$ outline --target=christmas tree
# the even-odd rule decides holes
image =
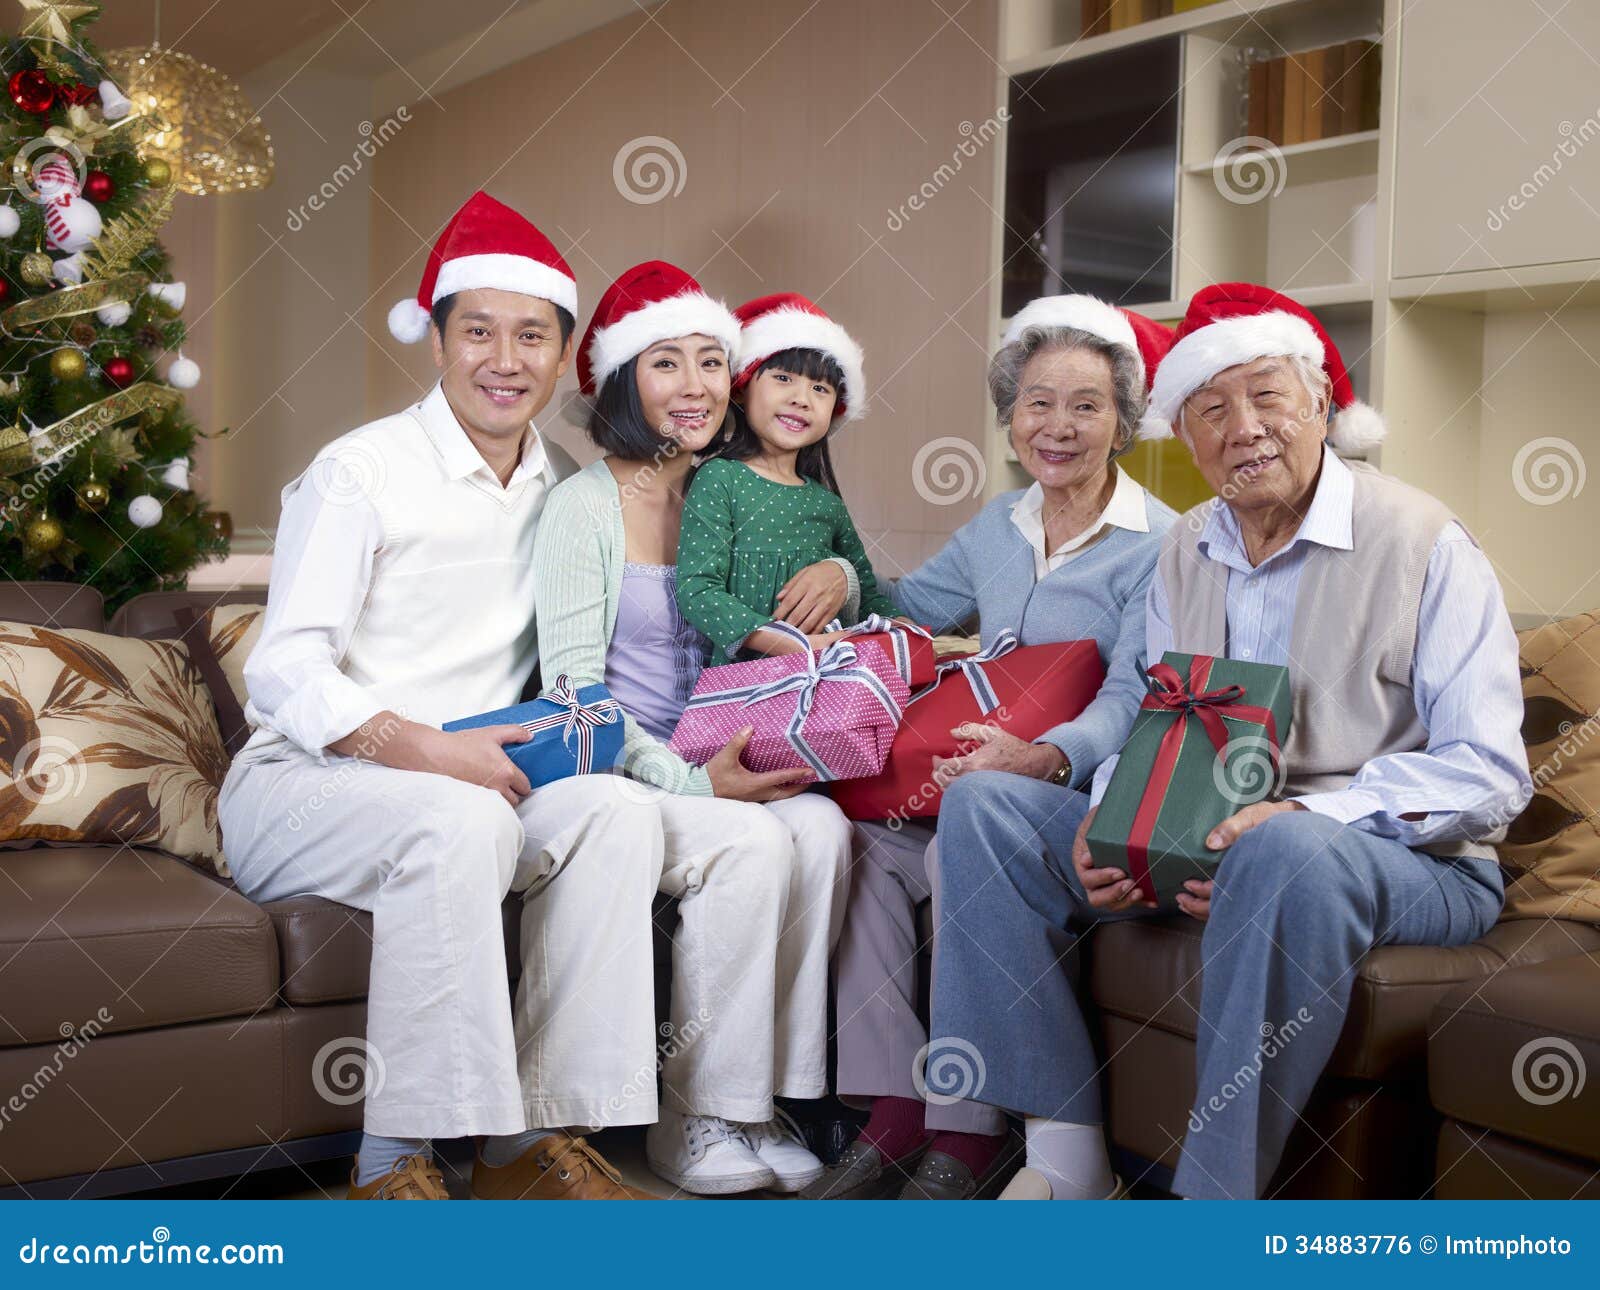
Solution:
[[[189,569],[228,550],[225,518],[209,512],[188,483],[190,460],[199,431],[185,413],[180,392],[200,379],[198,366],[181,355],[183,284],[173,282],[157,235],[177,195],[170,163],[141,151],[165,124],[128,101],[83,33],[100,13],[95,5],[22,0],[23,31],[4,43],[8,98],[0,107],[0,155],[6,186],[0,205],[0,569],[10,580],[61,579],[96,586],[111,609],[142,591],[181,587]]]

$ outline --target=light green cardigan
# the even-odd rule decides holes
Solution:
[[[626,543],[621,508],[621,490],[603,458],[563,480],[550,491],[538,523],[533,556],[536,632],[541,680],[546,686],[564,673],[580,684],[604,682],[606,657],[615,627],[624,572]],[[625,737],[620,766],[630,777],[684,795],[714,795],[705,768],[690,766],[625,713]],[[848,562],[842,561],[849,586],[846,613],[859,603],[860,584]]]

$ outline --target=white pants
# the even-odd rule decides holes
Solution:
[[[674,1106],[733,1118],[767,1118],[773,1092],[814,1097],[824,1090],[827,957],[844,911],[850,828],[830,801],[812,796],[766,808],[706,799],[652,797],[614,776],[583,776],[539,788],[514,809],[492,790],[444,777],[330,755],[327,767],[293,746],[234,761],[218,801],[226,852],[239,889],[258,902],[311,893],[373,913],[373,947],[367,1030],[369,1065],[365,1128],[384,1137],[444,1137],[518,1132],[531,1127],[649,1123],[656,1118],[651,905],[657,888],[682,897],[674,954],[674,1027],[665,1074]],[[514,1011],[509,997],[499,905],[510,891],[522,893],[522,979]]]

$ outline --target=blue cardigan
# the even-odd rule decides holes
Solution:
[[[1077,718],[1054,727],[1037,741],[1055,745],[1071,761],[1071,787],[1083,786],[1100,763],[1121,749],[1145,692],[1144,666],[1146,595],[1164,534],[1177,517],[1171,509],[1146,492],[1147,534],[1117,528],[1040,581],[1035,579],[1033,550],[1011,519],[1010,511],[1022,494],[1021,489],[995,497],[933,557],[888,590],[903,614],[938,632],[956,631],[976,613],[985,643],[1006,627],[1025,645],[1094,638],[1107,674],[1099,694]]]

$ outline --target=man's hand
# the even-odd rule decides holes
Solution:
[[[1155,902],[1144,895],[1134,882],[1120,869],[1096,866],[1087,845],[1086,836],[1098,807],[1089,810],[1080,825],[1073,843],[1072,857],[1075,870],[1093,908],[1107,912],[1119,912],[1133,907],[1155,908]]]
[[[740,758],[753,733],[752,726],[739,731],[705,766],[716,797],[747,802],[771,802],[795,796],[816,780],[812,771],[801,769],[788,769],[762,773],[751,771],[742,764]]]
[[[1292,810],[1306,810],[1299,802],[1279,802],[1259,802],[1243,808],[1217,825],[1206,838],[1206,847],[1215,850],[1220,850],[1232,845],[1243,834],[1275,815]]]
[[[1183,883],[1184,890],[1177,894],[1176,901],[1181,911],[1200,921],[1206,921],[1209,916],[1213,886],[1213,882],[1209,880],[1189,879]]]
[[[971,752],[952,758],[934,757],[933,772],[935,783],[942,789],[960,775],[977,770],[1005,771],[1040,779],[1048,779],[1065,763],[1065,756],[1052,745],[1031,743],[991,725],[970,722],[951,729],[952,737],[978,745]]]
[[[774,609],[774,619],[791,624],[807,634],[817,633],[838,614],[844,605],[848,594],[848,581],[842,568],[834,560],[826,559],[802,568],[780,589]]]
[[[450,732],[432,730],[425,746],[426,769],[464,781],[494,789],[514,808],[531,792],[531,785],[525,774],[511,761],[503,746],[508,743],[522,743],[532,737],[523,726],[503,724]]]
[[[1220,823],[1206,838],[1207,847],[1217,851],[1228,847],[1246,832],[1272,817],[1285,811],[1307,809],[1298,802],[1259,802],[1246,807]],[[1175,897],[1181,911],[1201,921],[1209,919],[1214,883],[1209,880],[1187,879],[1183,885],[1184,890]]]

